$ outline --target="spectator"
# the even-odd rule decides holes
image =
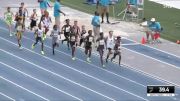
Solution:
[[[38,1],[40,5],[41,15],[44,15],[45,11],[47,11],[48,6],[51,7],[49,1],[50,0],[38,0]]]
[[[153,42],[154,40],[154,34],[159,33],[160,35],[161,27],[161,26],[159,22],[158,21],[157,23],[155,18],[151,18],[151,20],[148,25],[148,29],[149,29],[146,33],[148,42],[149,40],[149,36],[150,34]]]
[[[55,21],[55,25],[59,26],[58,27],[59,32],[60,30],[60,13],[62,13],[65,17],[65,13],[61,11],[61,3],[60,5],[61,0],[57,0],[54,5],[54,13]]]
[[[100,23],[104,23],[104,14],[106,14],[107,21],[108,25],[110,23],[109,20],[109,8],[110,0],[98,0],[97,5],[98,7],[100,4],[100,9],[102,20],[102,22]]]
[[[97,12],[95,12],[95,14],[93,18],[92,17],[92,22],[91,23],[93,26],[93,28],[95,40],[97,40],[98,37],[99,39],[100,27],[100,22],[99,13]],[[96,45],[96,44],[95,43],[95,45]]]

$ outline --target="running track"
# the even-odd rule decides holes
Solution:
[[[91,65],[84,61],[86,58],[83,52],[79,48],[76,53],[77,57],[76,61],[72,61],[70,56],[71,52],[66,49],[68,48],[64,45],[61,45],[56,51],[55,57],[52,55],[51,44],[51,40],[47,39],[45,42],[45,54],[44,56],[40,54],[40,47],[38,44],[34,50],[30,49],[33,42],[33,34],[26,32],[23,38],[23,45],[24,49],[20,51],[17,47],[17,40],[13,37],[10,38],[4,23],[0,21],[0,81],[0,101],[5,100],[20,100],[18,101],[30,100],[34,101],[39,100],[51,100],[55,101],[60,100],[105,100],[134,101],[180,101],[180,89],[176,87],[176,92],[177,96],[173,97],[146,97],[146,85],[165,85],[166,83],[162,82],[139,73],[126,67],[124,65],[120,67],[116,64],[110,63],[106,66],[106,69],[101,68],[99,61],[99,57],[93,55]],[[171,65],[178,68],[180,67],[180,61],[179,57],[178,57],[155,50],[145,46],[139,45],[128,45],[124,47],[139,53],[148,55],[149,57],[158,59]],[[124,39],[123,43],[127,44],[134,43],[133,41]],[[150,55],[148,51],[153,51],[152,50],[156,52]],[[166,58],[171,58],[173,61],[167,61]]]

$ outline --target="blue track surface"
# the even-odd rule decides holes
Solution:
[[[40,45],[37,45],[34,50],[30,49],[34,39],[32,33],[25,33],[22,41],[24,49],[19,51],[17,44],[17,40],[13,37],[9,37],[7,30],[0,30],[0,88],[0,92],[1,92],[16,100],[54,100],[106,100],[135,101],[142,101],[146,100],[155,101],[176,101],[180,100],[180,96],[176,96],[177,100],[173,99],[176,97],[146,97],[146,85],[164,85],[165,83],[161,82],[149,77],[129,69],[124,66],[119,67],[118,65],[109,62],[105,69],[101,68],[99,61],[99,57],[93,55],[91,65],[84,61],[86,57],[82,51],[78,49],[76,53],[77,60],[72,62],[71,57],[71,51],[68,51],[66,45],[61,45],[60,48],[57,48],[55,56],[52,55],[51,40],[47,39],[45,42],[45,54],[44,56],[40,54]],[[136,50],[140,50],[142,49],[131,47],[130,46],[125,48]],[[0,95],[0,99],[9,100],[7,97]],[[122,41],[127,44],[134,43],[127,40]],[[6,28],[2,21],[0,27]],[[180,94],[180,90],[176,88],[176,93]],[[168,62],[174,65],[179,66],[179,64],[173,64],[173,62]],[[162,55],[167,56],[164,52]],[[139,51],[143,54],[147,54],[145,53]],[[151,56],[155,58],[157,57]],[[161,57],[158,58],[161,59]]]

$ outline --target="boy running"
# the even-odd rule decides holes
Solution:
[[[106,59],[106,64],[108,61],[109,56],[113,53],[112,51],[113,47],[114,49],[115,39],[113,35],[113,31],[109,31],[109,33],[108,38],[107,36],[105,43],[106,41],[106,46],[108,50],[108,51]]]
[[[103,61],[104,47],[105,49],[104,45],[105,47],[105,39],[102,31],[100,34],[100,37],[95,41],[99,43],[98,46],[97,50],[99,53],[102,67],[106,67],[105,66],[103,62]]]
[[[11,12],[11,8],[9,7],[7,7],[7,12],[4,13],[4,16],[6,24],[8,25],[9,31],[10,36],[12,36],[12,27],[13,13]]]
[[[121,51],[120,50],[121,38],[122,37],[118,36],[116,42],[115,41],[114,51],[114,55],[111,59],[112,62],[114,58],[115,59],[118,54],[119,58],[119,65],[120,67],[121,59]]]
[[[85,25],[84,26],[83,24],[81,33],[80,38],[80,42],[79,46],[81,46],[84,40],[86,32]]]
[[[54,50],[56,46],[59,47],[59,42],[58,37],[60,34],[59,29],[58,31],[58,27],[59,26],[55,25],[54,24],[53,29],[50,36],[52,37],[52,44],[53,52],[53,56],[55,54]]]
[[[74,21],[74,25],[72,26],[72,30],[73,32],[71,33],[74,33],[76,37],[77,41],[78,42],[79,42],[80,32],[80,27],[78,25],[78,21]],[[77,45],[80,43],[76,44]]]
[[[17,22],[15,26],[15,28],[17,32],[16,34],[18,42],[19,48],[20,49],[22,49],[21,41],[22,37],[22,34],[24,30],[23,29],[23,24],[21,20],[23,19],[19,18],[18,17]]]
[[[30,18],[31,21],[30,26],[30,30],[32,30],[36,25],[37,27],[37,20],[38,20],[37,16],[36,9],[33,9],[33,13]]]
[[[85,54],[88,55],[87,62],[91,62],[90,57],[91,57],[92,45],[93,41],[94,43],[94,37],[92,35],[92,30],[89,30],[88,32],[88,36],[86,36],[84,40],[85,44]]]
[[[70,43],[72,51],[72,60],[75,60],[75,50],[78,43],[78,40],[80,29],[77,24],[77,21],[74,21],[74,24],[72,28],[72,33],[70,33]]]
[[[44,26],[45,31],[43,35],[43,40],[46,39],[46,35],[49,30],[50,25],[52,22],[50,15],[49,17],[49,12],[45,11],[45,14],[43,18],[42,16],[42,22]]]
[[[22,8],[22,14],[23,20],[22,18],[23,26],[24,30],[25,28],[25,22],[26,16],[28,16],[28,12],[27,8],[25,6],[24,2],[22,2],[20,7]],[[26,15],[26,14],[27,14],[27,15]]]
[[[68,19],[65,20],[66,24],[62,27],[62,30],[64,34],[65,39],[63,40],[62,41],[62,45],[64,41],[67,41],[68,51],[69,49],[69,42],[70,40],[69,39],[72,27],[70,24],[70,20]]]
[[[32,48],[33,50],[35,46],[40,40],[41,44],[41,54],[44,55],[43,46],[44,48],[43,44],[43,40],[42,39],[44,31],[44,29],[43,29],[41,24],[39,24],[38,27],[37,31],[36,29],[35,31],[34,35],[35,33],[35,38],[36,42],[32,44]]]

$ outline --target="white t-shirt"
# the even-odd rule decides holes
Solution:
[[[59,33],[59,31],[57,30],[52,30],[51,34],[53,38],[54,37],[58,37]]]
[[[115,41],[113,36],[111,37],[108,36],[107,39],[107,48],[109,48],[113,49],[114,45],[115,45]]]
[[[50,18],[51,19],[50,17],[45,17],[43,21],[42,21],[44,26],[47,27],[49,27],[51,22]]]
[[[38,27],[37,32],[37,36],[39,37],[43,37],[44,29],[39,29]]]

